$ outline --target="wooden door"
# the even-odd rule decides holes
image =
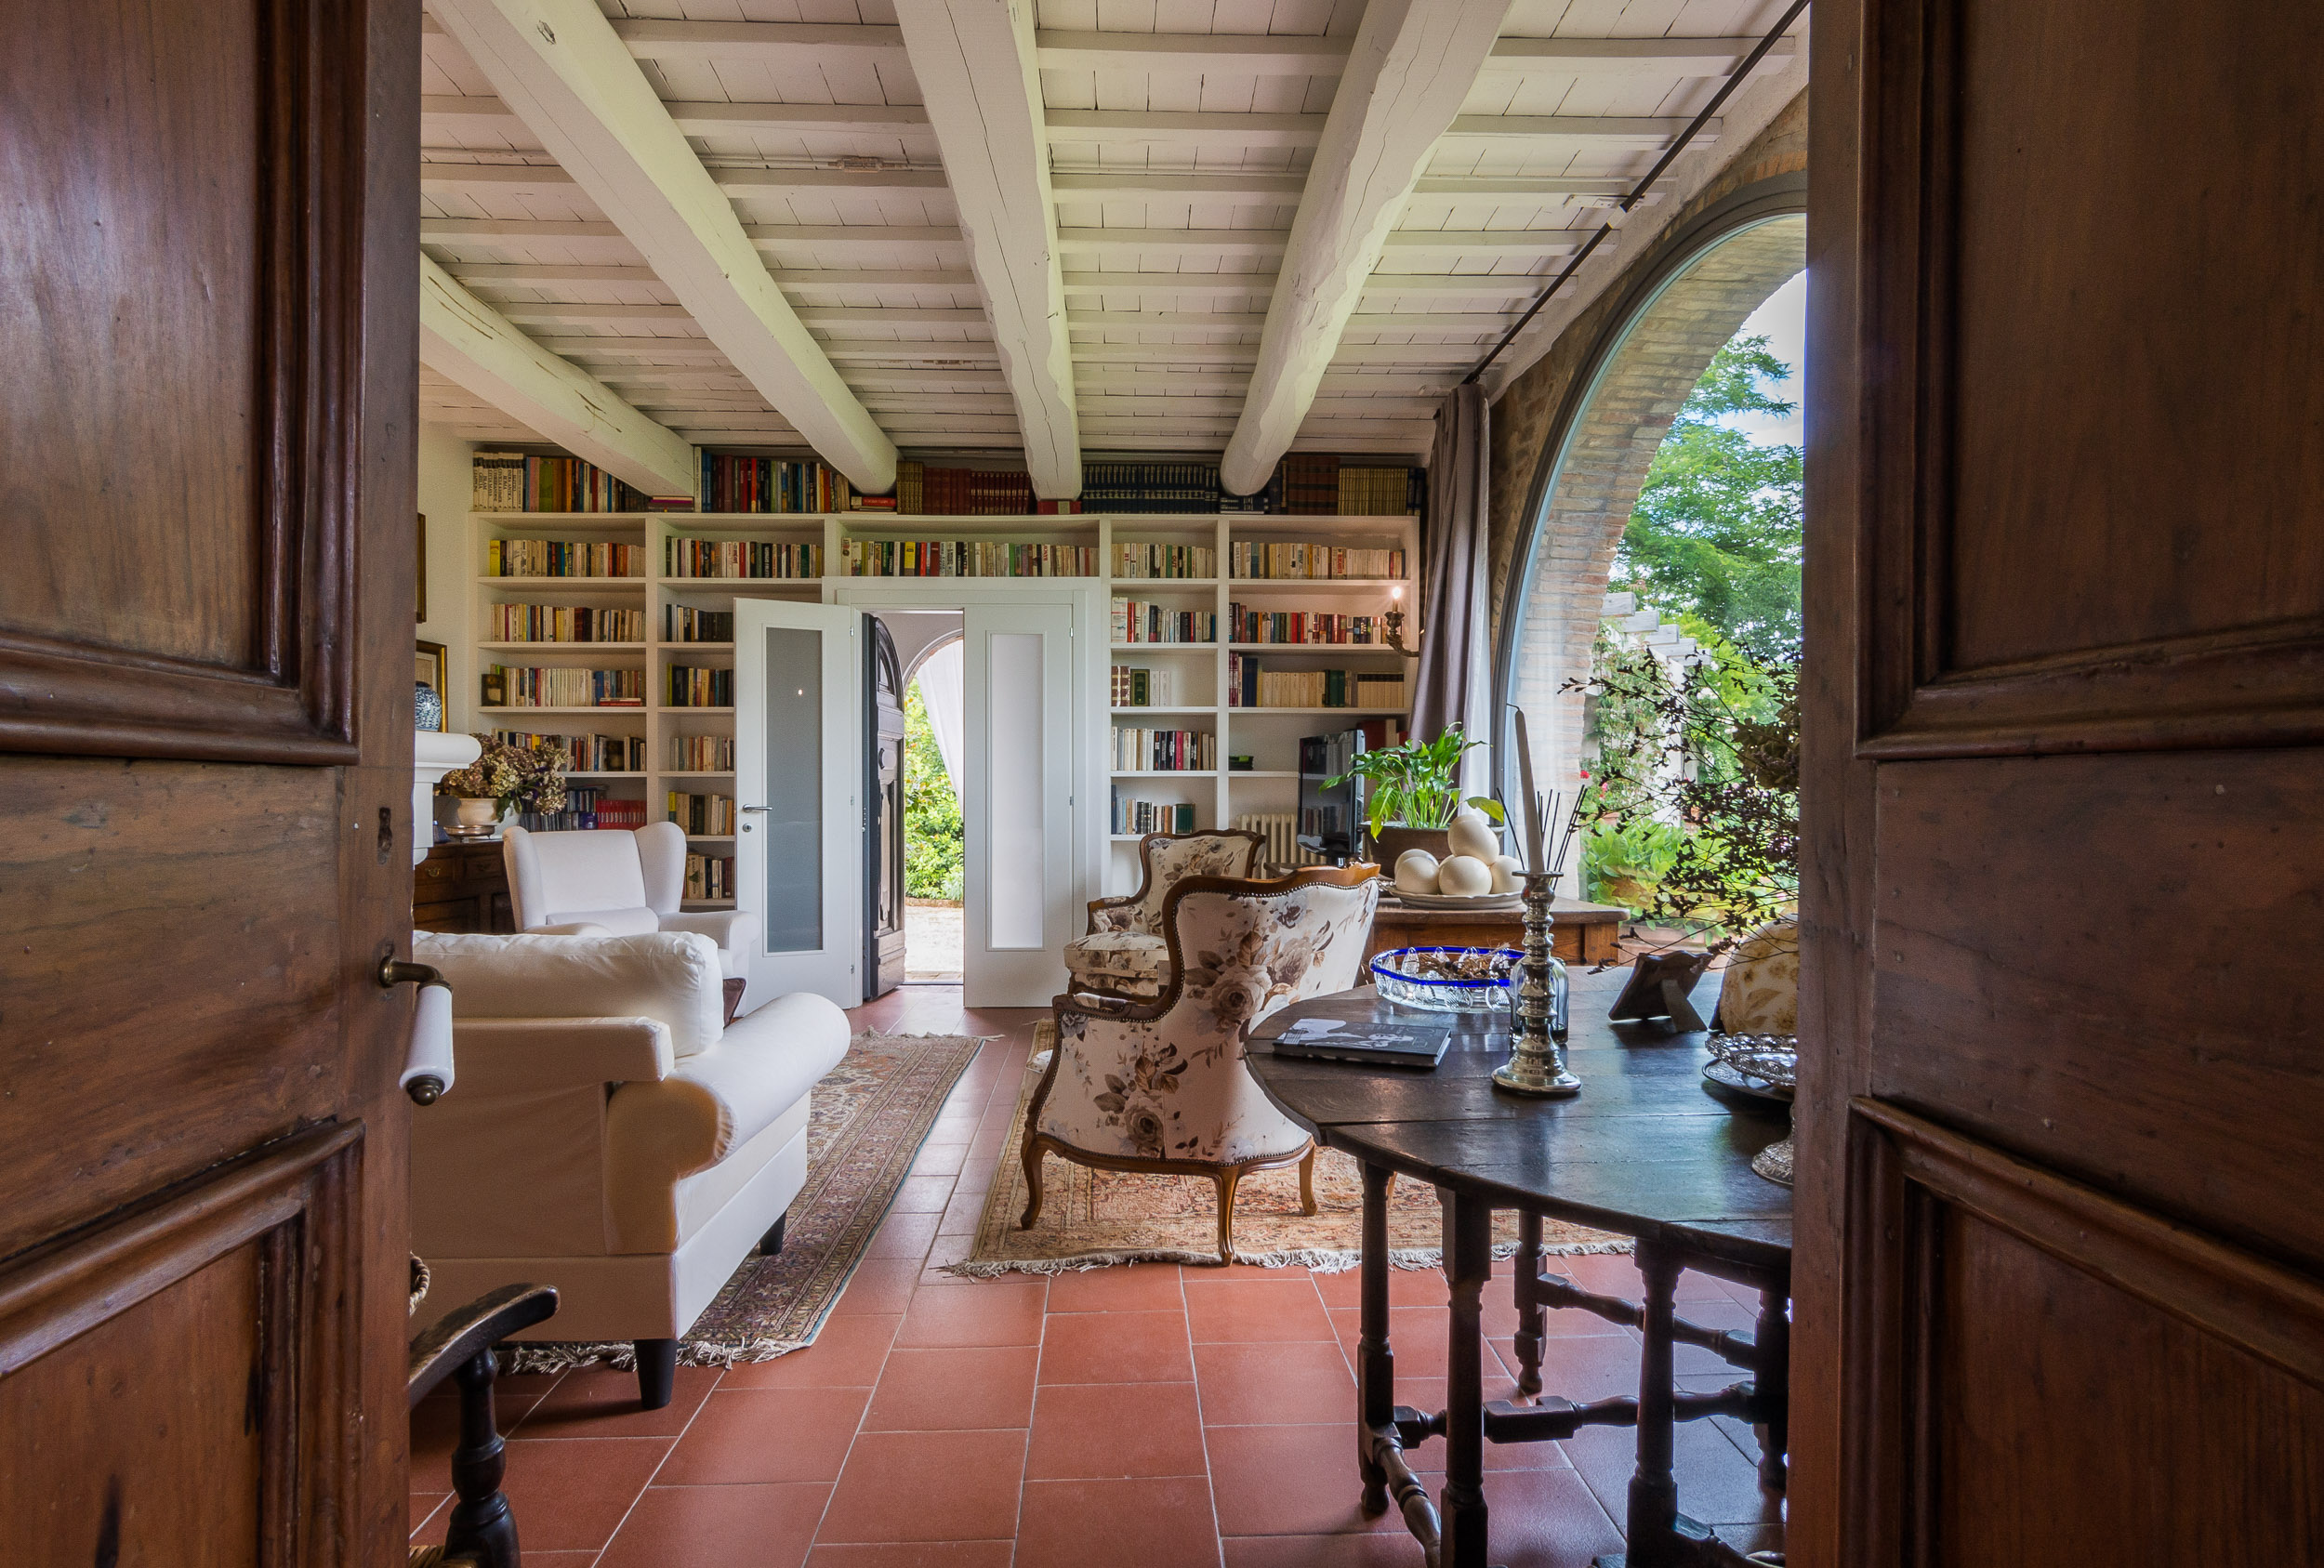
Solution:
[[[1804,980],[1791,1561],[1800,1564],[2280,1564],[2324,1561],[2324,968],[2314,954],[2324,891],[2324,135],[2315,82],[2324,12],[2306,0],[2205,7],[2163,0],[1853,0],[1814,17]]]
[[[905,973],[905,843],[904,811],[905,722],[901,664],[891,634],[877,616],[865,614],[865,732],[866,748],[864,927],[865,930],[865,999],[881,996],[903,982]]]
[[[405,1108],[394,1092],[412,1003],[372,977],[408,935],[416,279],[417,7],[360,0],[78,1],[9,7],[0,69],[0,1526],[11,1561],[33,1564],[382,1564],[402,1561],[404,1530]]]

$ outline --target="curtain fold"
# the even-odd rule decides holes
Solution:
[[[1462,778],[1466,793],[1487,793],[1490,780],[1490,641],[1486,584],[1490,413],[1483,387],[1469,383],[1448,392],[1438,411],[1421,530],[1423,581],[1419,620],[1419,655],[1414,674],[1411,727],[1415,737],[1433,738],[1456,720],[1471,737],[1489,744],[1467,757]]]
[[[964,699],[965,641],[957,639],[928,656],[915,674],[938,751],[957,796],[961,796],[961,770],[964,747]]]

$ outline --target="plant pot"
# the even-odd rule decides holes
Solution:
[[[1373,835],[1376,860],[1385,875],[1393,878],[1397,859],[1406,850],[1416,849],[1424,850],[1441,862],[1450,854],[1448,828],[1423,828],[1387,823]]]
[[[455,812],[455,825],[447,830],[456,836],[465,837],[484,837],[490,836],[501,814],[501,801],[493,797],[458,797]]]

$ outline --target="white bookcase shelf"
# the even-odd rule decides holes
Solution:
[[[592,596],[645,611],[646,640],[618,643],[475,641],[470,645],[469,705],[477,728],[645,735],[644,771],[574,774],[620,797],[643,797],[650,820],[661,820],[667,793],[727,793],[733,772],[671,767],[677,739],[733,733],[733,708],[668,705],[663,671],[672,664],[732,665],[733,643],[673,641],[664,635],[667,609],[731,610],[736,599],[797,598],[836,601],[839,588],[875,584],[974,584],[980,591],[1011,584],[1052,591],[1056,578],[840,576],[840,547],[849,539],[967,539],[1095,547],[1101,573],[1108,571],[1116,541],[1199,546],[1216,550],[1221,566],[1235,540],[1399,547],[1418,565],[1417,524],[1412,517],[1314,517],[1271,514],[1090,514],[1003,518],[880,514],[502,513],[469,514],[471,627],[491,626],[490,605]],[[1227,826],[1237,814],[1295,810],[1298,741],[1318,717],[1353,724],[1397,710],[1229,707],[1225,702],[1231,653],[1309,668],[1337,659],[1373,672],[1397,667],[1402,657],[1380,644],[1211,642],[1110,642],[1111,664],[1167,661],[1180,691],[1211,694],[1212,702],[1114,709],[1104,684],[1095,692],[1100,724],[1201,730],[1219,735],[1220,768],[1204,771],[1116,771],[1109,780],[1123,797],[1194,805],[1199,825]],[[1103,577],[1109,598],[1158,601],[1175,610],[1215,613],[1223,638],[1231,606],[1380,616],[1400,586],[1407,611],[1419,601],[1413,579],[1233,578]],[[488,665],[586,666],[595,660],[648,672],[645,706],[484,708],[472,703],[475,675]],[[644,575],[630,577],[499,577],[482,574],[487,541],[497,538],[570,539],[643,546]],[[784,545],[820,544],[828,575],[805,578],[674,577],[664,574],[668,540],[688,537]],[[1103,884],[1109,892],[1127,891],[1137,883],[1136,836],[1108,834]],[[1253,755],[1256,770],[1237,772],[1224,767],[1230,748]],[[693,836],[689,842],[719,853],[734,839]],[[733,901],[687,901],[686,908],[731,908]],[[1237,716],[1286,721],[1235,726]]]

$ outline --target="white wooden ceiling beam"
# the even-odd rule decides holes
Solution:
[[[1319,146],[1328,115],[1305,113],[1100,110],[1050,110],[1047,117],[1051,144],[1088,144],[1119,148],[1149,146],[1245,148],[1265,147],[1300,148]],[[1457,115],[1443,134],[1466,138],[1568,141],[1623,148],[1660,149],[1691,122],[1681,116]],[[1699,141],[1715,140],[1721,122],[1714,117],[1697,136]]]
[[[420,355],[423,364],[538,434],[653,495],[693,495],[698,482],[698,459],[691,444],[633,406],[601,381],[548,352],[423,255],[420,259]]]
[[[842,225],[741,223],[722,196],[718,207],[733,224],[736,236],[758,244],[957,244],[963,238],[958,228],[948,225]],[[420,220],[422,244],[451,244],[546,239],[629,239],[651,257],[654,251],[635,239],[624,224],[618,221],[425,217]],[[659,245],[675,244],[655,234]],[[707,187],[707,194],[718,196],[715,185]]]
[[[1688,116],[1668,116],[1459,115],[1444,134],[1448,138],[1466,138],[1582,141],[1596,145],[1657,152],[1666,146],[1692,123]],[[1723,121],[1713,116],[1696,136],[1697,145],[1718,140]]]
[[[865,493],[884,493],[893,485],[894,445],[852,393],[771,278],[733,211],[593,0],[432,0],[432,11],[505,101],[636,248],[727,359],[837,468]]]
[[[1295,205],[1304,189],[1305,176],[1295,174],[1255,174],[1208,170],[1156,172],[1128,170],[1053,172],[1050,182],[1059,201],[1142,200],[1152,202],[1227,202]],[[1531,197],[1560,199],[1578,197],[1611,199],[1627,193],[1636,182],[1615,178],[1488,175],[1424,178],[1416,184],[1416,193],[1466,200],[1492,200]]]
[[[860,24],[700,21],[619,18],[612,20],[612,30],[635,58],[649,59],[724,60],[768,66],[814,65],[834,59],[878,63],[903,53],[903,42],[897,27]],[[431,14],[422,13],[421,30],[424,36],[446,32]]]
[[[663,108],[679,128],[689,135],[749,134],[853,134],[872,132],[925,132],[929,125],[925,111],[915,105],[791,104],[711,100],[667,102]],[[471,129],[510,134],[522,125],[519,117],[496,95],[425,95],[421,101],[422,123],[460,121]]]
[[[991,323],[992,339],[1016,407],[1029,479],[1037,498],[1069,499],[1079,496],[1082,481],[1080,444],[1042,95],[1036,61],[1031,0],[893,0],[909,62],[937,140],[958,220]]]
[[[1516,71],[1551,74],[1607,74],[1697,77],[1725,75],[1761,43],[1757,37],[1553,38],[1503,36],[1497,43],[1486,72],[1498,74]],[[1779,40],[1763,59],[1762,70],[1782,68],[1795,54],[1797,41],[1789,36]]]
[[[690,321],[691,315],[684,306],[529,300],[499,302],[498,309],[513,322],[646,321]],[[799,319],[809,327],[848,324],[980,324],[987,320],[984,310],[965,308],[871,307],[801,307],[794,309]]]
[[[1149,73],[1169,72],[1221,75],[1338,75],[1343,71],[1353,40],[1344,36],[1199,34],[1043,30],[1037,34],[1041,69]],[[1505,37],[1498,40],[1482,71],[1495,73],[1641,74],[1679,77],[1724,74],[1760,42],[1755,38],[1550,38]],[[1772,53],[1789,58],[1795,42],[1785,38]]]
[[[796,192],[883,192],[900,190],[944,190],[946,185],[943,170],[936,168],[732,168],[713,166],[709,170],[718,188],[732,197],[782,197]],[[453,194],[482,191],[508,194],[536,191],[568,193],[578,188],[572,176],[554,165],[422,162],[421,189],[425,194]]]

